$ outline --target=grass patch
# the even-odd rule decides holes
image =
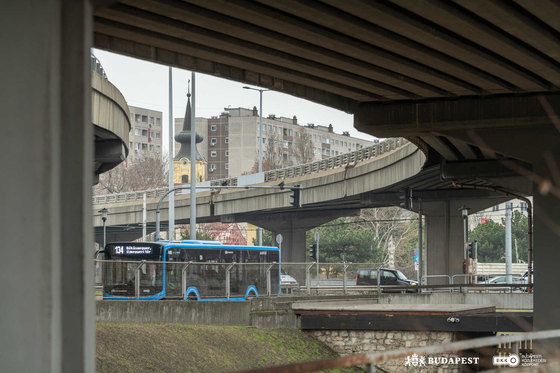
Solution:
[[[230,327],[176,324],[98,323],[96,327],[97,337],[96,369],[98,373],[179,372],[199,373],[226,372],[269,367],[299,362],[331,358],[339,355],[312,337],[297,330],[290,329],[262,330],[243,327]],[[363,372],[357,368],[335,369],[328,372]]]

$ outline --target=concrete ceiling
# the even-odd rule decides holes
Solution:
[[[533,128],[537,129],[541,140],[549,146],[559,143],[560,138],[549,117],[560,105],[560,37],[560,4],[555,0],[452,0],[393,0],[389,1],[345,0],[300,1],[296,0],[184,0],[120,0],[115,6],[96,10],[94,19],[95,47],[150,61],[183,68],[272,89],[355,114],[355,128],[379,137],[404,136],[417,144],[428,156],[427,166],[444,160],[459,161],[511,157],[531,162],[536,159],[534,150],[520,148]],[[504,141],[504,134],[513,141]]]

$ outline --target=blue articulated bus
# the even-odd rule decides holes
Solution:
[[[279,249],[274,247],[223,245],[217,241],[200,241],[186,240],[180,241],[137,242],[110,242],[101,253],[105,257],[102,265],[103,281],[103,298],[107,300],[127,299],[152,300],[168,299],[195,300],[245,300],[249,297],[263,296],[268,293],[267,271],[270,271],[270,294],[280,295],[280,269],[278,265],[274,266],[265,265],[279,262]],[[229,290],[226,284],[229,277]]]

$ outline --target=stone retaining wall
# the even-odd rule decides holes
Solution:
[[[343,356],[354,354],[372,353],[382,351],[426,346],[451,343],[455,340],[455,332],[449,332],[371,331],[352,331],[342,330],[336,331],[323,330],[319,331],[309,331],[313,336]],[[447,372],[455,373],[460,371],[461,364],[442,363],[442,359],[456,359],[459,355],[448,353],[425,356],[420,356],[416,359],[403,358],[388,360],[376,366],[388,372],[398,372],[440,373]]]

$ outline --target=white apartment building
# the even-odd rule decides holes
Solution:
[[[199,153],[206,159],[208,166],[207,175],[210,180],[238,176],[245,172],[249,172],[253,167],[258,157],[259,142],[262,142],[263,156],[266,149],[267,140],[271,135],[282,138],[284,152],[283,157],[288,165],[292,160],[290,150],[292,146],[294,139],[302,126],[297,123],[297,118],[278,117],[271,115],[262,118],[262,140],[259,133],[259,116],[258,111],[255,106],[253,109],[241,108],[225,108],[221,115],[210,118],[196,118],[196,132],[205,138],[198,146]],[[372,141],[351,137],[348,132],[335,133],[332,125],[327,126],[308,124],[304,126],[311,139],[315,160],[331,157],[373,145]],[[175,123],[175,133],[182,131],[183,118],[176,118]],[[176,152],[180,148],[176,142]]]
[[[129,137],[129,161],[134,161],[134,158],[143,152],[154,152],[161,153],[162,149],[162,112],[131,106],[129,106],[130,112],[130,120],[132,125]]]

